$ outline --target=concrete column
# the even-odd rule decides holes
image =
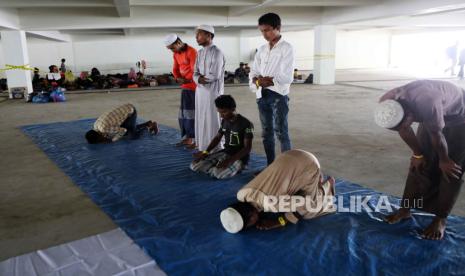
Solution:
[[[26,65],[29,64],[29,59],[25,32],[16,30],[6,30],[1,32],[2,45],[5,64],[16,66]],[[17,90],[23,88],[29,93],[33,93],[31,74],[31,70],[26,70],[17,69],[13,70],[7,70],[6,73],[7,80],[11,98],[12,89]]]
[[[328,84],[335,84],[335,56],[336,34],[336,27],[333,25],[317,25],[314,29],[314,33],[315,37],[314,42],[314,83],[323,85]]]

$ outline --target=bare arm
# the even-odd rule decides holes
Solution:
[[[415,155],[422,155],[422,151],[420,145],[416,136],[411,126],[411,125],[406,126],[404,125],[400,127],[398,131],[399,135],[406,144],[408,145]]]
[[[219,133],[212,139],[212,140],[207,148],[207,152],[210,152],[212,150],[220,143],[223,136],[223,134]]]
[[[444,174],[446,179],[449,180],[449,177],[460,179],[462,172],[462,168],[458,165],[452,160],[450,158],[448,154],[448,146],[445,137],[441,131],[431,131],[430,133],[432,146],[435,151],[438,155],[439,159],[439,166],[441,170]]]
[[[235,162],[236,161],[241,159],[250,153],[252,148],[252,138],[245,138],[244,141],[244,147],[238,152],[229,158],[223,161],[219,164],[216,166],[219,168],[225,168],[229,166]]]

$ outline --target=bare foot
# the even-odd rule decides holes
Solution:
[[[386,216],[384,219],[387,223],[392,224],[394,224],[399,222],[402,220],[407,219],[411,217],[411,214],[409,209],[401,208],[396,212]]]
[[[178,147],[189,145],[193,143],[193,139],[191,138],[187,138],[183,139],[175,145]]]
[[[327,176],[325,179],[323,176],[322,174],[319,180],[319,182],[320,186],[324,185],[327,181],[329,184],[329,185],[333,186],[335,183],[335,178],[331,176]]]
[[[424,230],[422,234],[422,238],[432,240],[440,240],[443,238],[445,229],[446,227],[446,219],[444,218],[435,217],[429,226]]]
[[[186,145],[186,148],[192,150],[197,148],[196,144],[195,143],[191,143],[193,144]]]
[[[150,121],[148,127],[148,128],[150,132],[151,133],[155,135],[158,134],[159,131],[158,124],[155,122]]]
[[[330,187],[333,194],[334,196],[335,194],[335,182],[336,182],[334,177],[328,176],[328,177],[325,182],[320,185],[325,185],[323,184],[328,183]]]

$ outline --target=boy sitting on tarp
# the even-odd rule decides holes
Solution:
[[[132,139],[137,139],[143,130],[148,129],[151,133],[156,134],[158,133],[158,126],[156,122],[148,121],[142,124],[137,125],[137,112],[135,108],[132,104],[125,104],[105,113],[98,118],[94,124],[93,129],[87,132],[85,136],[89,144],[107,143],[116,142],[124,136],[128,136]]]
[[[217,135],[213,139],[210,143],[206,151],[199,152],[194,155],[196,159],[191,163],[190,167],[192,171],[206,173],[218,179],[222,179],[232,177],[245,168],[248,162],[252,146],[253,132],[253,124],[246,118],[241,115],[236,113],[236,103],[232,96],[228,95],[222,95],[215,99],[215,105],[222,119],[221,125]],[[225,138],[224,149],[215,152],[211,152],[217,148],[224,135]]]

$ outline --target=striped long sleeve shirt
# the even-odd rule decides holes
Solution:
[[[125,104],[101,115],[94,124],[94,130],[100,133],[106,137],[106,138],[110,139],[114,142],[118,140],[126,134],[127,130],[121,127],[121,125],[130,115],[134,113],[135,107],[131,104]]]

